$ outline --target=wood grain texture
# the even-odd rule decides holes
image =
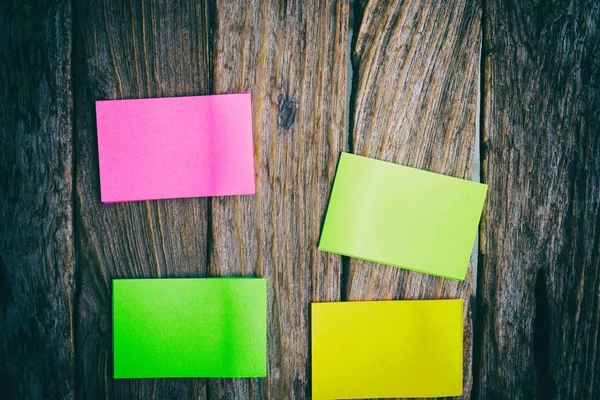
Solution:
[[[465,298],[464,398],[482,398],[564,399],[600,397],[600,62],[600,3],[592,1],[484,1],[482,179],[491,186],[481,229],[476,344],[473,358],[472,270],[462,283],[346,258],[317,251],[317,244],[339,154],[345,148],[349,1],[187,1],[183,0],[75,1],[64,1],[31,0],[0,3],[0,256],[0,398],[173,398],[264,399],[310,398],[310,302],[370,299]],[[355,153],[469,179],[473,153],[481,10],[478,1],[356,1],[357,24],[352,58],[354,73],[350,119],[351,148]],[[100,203],[94,100],[102,99],[157,97],[252,91],[257,189],[256,196],[172,200],[106,205]],[[265,379],[112,380],[111,279],[127,277],[196,277],[205,276],[260,276],[269,278],[269,376]]]
[[[481,350],[476,362],[480,377],[477,390],[480,398],[565,399],[598,399],[600,395],[600,146],[600,3],[592,1],[529,2],[525,1],[485,1],[484,79],[483,179],[491,186],[482,224],[480,250],[482,254],[479,285],[481,297]]]
[[[205,277],[207,261],[208,199],[183,199],[111,204],[100,204],[96,127],[93,101],[102,99],[160,97],[204,94],[210,91],[210,75],[208,59],[208,30],[207,11],[203,2],[175,1],[143,1],[139,2],[101,1],[75,4],[74,49],[76,60],[75,120],[76,124],[75,157],[76,179],[76,221],[78,253],[77,358],[77,398],[206,398],[205,379],[172,380],[113,380],[112,374],[111,321],[111,279],[116,278],[153,277]]]
[[[212,203],[212,240],[210,263],[210,276],[259,276],[268,278],[268,377],[264,379],[210,381],[209,398],[234,398],[277,399],[310,398],[310,301],[339,301],[341,257],[317,251],[317,242],[339,154],[345,148],[346,122],[349,5],[347,1],[269,1],[241,4],[237,1],[217,1],[215,6],[214,51],[214,88],[216,93],[247,91],[252,93],[256,196],[217,198]]]
[[[0,5],[0,142],[0,397],[4,399],[44,398],[69,399],[74,397],[74,341],[73,336],[74,254],[72,220],[72,115],[71,70],[71,10],[69,1],[48,1],[22,2],[8,1]]]
[[[466,0],[452,3],[434,1],[416,2],[402,2],[371,1],[359,3],[356,13],[359,25],[353,52],[354,84],[351,109],[353,145],[354,153],[462,178],[470,179],[476,130],[477,84],[480,38],[480,4],[475,0]],[[463,298],[465,302],[464,363],[464,398],[469,398],[471,389],[472,321],[470,297],[473,291],[473,277],[471,267],[464,282],[459,282],[350,258],[345,274],[347,300]]]

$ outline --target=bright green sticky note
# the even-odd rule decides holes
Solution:
[[[344,255],[459,280],[465,278],[487,191],[487,185],[342,152],[338,167],[319,245],[320,250]]]
[[[265,279],[243,278],[212,278],[208,279],[123,279],[113,280],[113,332],[114,378],[221,377],[265,377],[267,365],[267,292]]]

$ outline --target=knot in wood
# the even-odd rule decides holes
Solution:
[[[109,331],[109,330],[111,323],[105,315],[101,315],[97,317],[97,325],[98,331],[101,335],[106,336],[108,336],[110,332]]]
[[[289,98],[287,95],[280,94],[278,100],[278,126],[286,130],[290,128],[294,122],[296,117],[297,103]]]

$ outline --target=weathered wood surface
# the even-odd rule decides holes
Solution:
[[[540,3],[489,1],[464,0],[458,3],[399,1],[358,1],[355,5],[352,100],[350,110],[350,149],[357,153],[469,179],[475,141],[477,80],[480,34],[484,33],[482,128],[483,180],[491,186],[481,229],[478,307],[474,322],[470,298],[474,288],[472,270],[461,283],[318,252],[316,247],[339,153],[346,148],[347,55],[350,4],[346,1],[108,1],[91,2],[32,2],[0,4],[0,250],[0,398],[310,398],[310,301],[463,297],[465,301],[465,398],[596,398],[600,396],[600,116],[600,32],[600,5],[593,1]],[[155,97],[252,91],[257,196],[157,201],[107,205],[100,204],[94,105],[96,99]],[[110,279],[121,277],[193,277],[204,276],[263,276],[269,278],[269,376],[265,379],[211,380],[112,380]]]
[[[600,394],[600,113],[600,5],[597,1],[515,2],[485,1],[484,67],[485,91],[483,101],[483,179],[491,186],[482,224],[480,278],[481,308],[477,310],[481,317],[480,351],[475,360],[475,371],[479,374],[476,390],[479,398],[568,399],[599,399]]]
[[[214,89],[216,93],[252,91],[256,196],[216,198],[212,201],[212,244],[210,254],[210,274],[216,276],[260,276],[268,278],[268,379],[210,381],[209,397],[219,399],[232,398],[279,399],[310,398],[310,301],[334,301],[340,298],[341,257],[317,251],[317,241],[339,155],[345,148],[348,52],[348,2],[326,1],[265,1],[252,6],[235,1],[218,1],[215,8],[214,49]]]
[[[208,199],[186,199],[113,204],[100,204],[97,143],[94,100],[105,99],[177,96],[209,93],[211,84],[208,61],[208,32],[207,9],[203,2],[165,1],[148,2],[96,1],[74,3],[75,111],[75,190],[75,219],[78,249],[78,301],[75,319],[76,341],[77,398],[204,398],[206,393],[205,379],[173,380],[113,380],[112,375],[111,317],[111,279],[116,278],[153,277],[197,277],[206,275],[207,256]]]
[[[351,108],[353,148],[354,153],[455,176],[470,179],[475,141],[480,37],[480,4],[474,0],[465,0],[453,3],[435,1],[417,2],[400,2],[371,1],[358,4],[356,15],[359,24],[353,54],[354,84]],[[472,357],[473,322],[470,297],[473,292],[473,275],[470,267],[464,283],[359,260],[350,259],[344,273],[346,300],[417,299],[461,298],[465,300],[464,363],[464,398],[469,398],[472,381],[471,365]]]
[[[39,398],[70,399],[74,392],[74,345],[72,320],[74,293],[74,256],[72,218],[72,107],[71,80],[71,10],[69,1],[38,1],[27,7],[15,1],[0,3],[0,161],[0,399],[34,399]]]

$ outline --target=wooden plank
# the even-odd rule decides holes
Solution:
[[[339,300],[340,257],[317,251],[317,242],[339,154],[345,148],[347,85],[347,38],[349,10],[348,2],[288,1],[272,1],[241,4],[237,1],[217,1],[215,12],[214,88],[217,93],[251,91],[253,98],[253,125],[257,195],[214,199],[212,205],[213,239],[210,255],[210,275],[215,276],[262,276],[268,278],[268,379],[210,381],[209,390],[210,398],[270,398],[275,399],[310,398],[309,307],[311,301]]]
[[[9,2],[0,5],[0,66],[0,219],[0,395],[3,399],[44,398],[68,399],[74,397],[74,347],[72,314],[74,294],[74,255],[72,213],[72,99],[70,69],[71,65],[71,10],[69,1]]]
[[[600,398],[600,209],[600,57],[600,3],[591,1],[542,3],[487,1],[485,9],[484,79],[483,179],[491,186],[481,230],[481,268],[479,286],[481,290],[481,350],[476,360],[480,377],[477,389],[480,398],[549,399]]]
[[[91,2],[74,4],[76,71],[75,106],[76,130],[76,220],[80,293],[77,311],[77,378],[78,398],[205,398],[205,380],[197,379],[177,380],[113,380],[111,348],[111,279],[119,277],[198,277],[206,274],[208,200],[204,199],[185,199],[104,205],[100,203],[97,149],[94,108],[94,101],[98,99],[157,97],[204,94],[210,91],[210,74],[208,58],[208,30],[207,9],[202,1],[166,0],[140,2]]]
[[[404,1],[372,1],[359,3],[356,12],[359,25],[353,55],[354,80],[352,112],[353,151],[358,154],[459,177],[470,179],[476,130],[477,86],[480,26],[480,6],[477,0],[464,0],[457,3]],[[472,323],[470,297],[473,291],[473,277],[471,267],[464,283],[358,260],[350,259],[348,267],[344,269],[346,300],[463,298],[465,303],[464,370],[464,398],[469,398],[471,385]]]

